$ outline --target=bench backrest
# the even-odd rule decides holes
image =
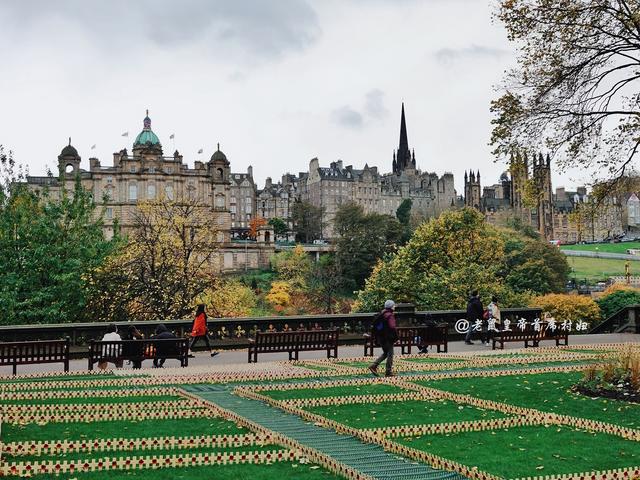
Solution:
[[[176,338],[174,339],[147,339],[131,340],[109,341],[92,341],[89,346],[89,355],[91,359],[111,360],[126,359],[137,359],[146,356],[150,358],[160,356],[172,357],[186,355],[188,350],[188,339]]]
[[[62,362],[68,359],[70,340],[66,339],[64,340],[38,341],[16,342],[8,342],[0,343],[0,365],[39,363],[53,363]]]
[[[316,330],[302,331],[280,332],[257,332],[254,345],[259,350],[265,352],[272,350],[279,351],[283,348],[301,348],[305,349],[326,348],[328,344],[333,345],[337,343],[338,335],[338,329],[332,330]]]

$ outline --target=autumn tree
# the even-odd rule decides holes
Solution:
[[[308,294],[316,305],[320,306],[323,312],[329,314],[335,313],[336,304],[344,290],[346,283],[342,275],[341,269],[333,255],[326,254],[321,256],[319,260],[313,264],[307,278]]]
[[[518,48],[517,67],[506,74],[503,96],[492,102],[491,109],[494,115],[491,141],[496,155],[507,156],[520,149],[549,150],[561,168],[579,165],[586,168],[596,167],[611,180],[623,176],[636,156],[640,143],[640,75],[640,32],[639,5],[636,0],[603,0],[593,1],[571,0],[500,0],[495,17],[505,25],[508,37]]]
[[[197,300],[210,285],[214,271],[212,261],[218,249],[216,218],[209,207],[192,199],[181,199],[174,201],[162,199],[138,204],[134,215],[134,228],[129,234],[128,243],[119,253],[111,258],[106,266],[93,272],[92,281],[94,286],[93,309],[106,319],[115,320],[121,315],[126,315],[125,319],[154,320],[184,317],[190,315]]]
[[[264,218],[260,217],[253,217],[249,223],[249,234],[250,238],[254,240],[257,239],[258,232],[260,228],[267,224],[267,222]]]

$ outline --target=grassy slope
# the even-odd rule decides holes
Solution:
[[[356,428],[377,428],[389,426],[395,426],[417,424],[429,424],[498,418],[506,415],[499,412],[484,410],[469,406],[460,405],[450,401],[406,401],[402,402],[392,402],[356,404],[333,406],[314,407],[307,410],[325,417]]]
[[[636,428],[640,427],[640,405],[605,399],[595,399],[570,392],[569,388],[581,378],[582,373],[578,372],[554,373],[535,375],[516,375],[462,379],[451,379],[415,382],[435,388],[472,395],[476,397],[504,402],[520,406],[551,412],[604,421],[624,426]]]
[[[468,432],[446,435],[435,435],[400,439],[399,442],[468,465],[504,478],[530,477],[536,475],[567,474],[634,466],[640,464],[640,443],[626,440],[611,435],[573,430],[568,427],[548,426],[531,426],[481,432]]]
[[[625,260],[596,258],[580,257],[566,257],[572,269],[571,278],[575,278],[578,280],[586,279],[594,281],[606,280],[609,276],[617,276],[624,275],[624,270]],[[631,261],[631,269],[632,275],[637,274],[640,270],[640,264]]]
[[[562,245],[560,250],[594,251],[612,253],[617,253],[626,254],[628,249],[640,249],[640,242],[622,242],[620,243],[601,243],[593,244],[571,245]]]

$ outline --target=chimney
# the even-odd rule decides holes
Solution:
[[[338,169],[342,170],[343,168],[343,162],[342,160],[338,160],[336,163]]]
[[[97,158],[93,157],[92,157],[90,158],[89,159],[90,167],[90,171],[99,170],[100,168],[100,162]]]
[[[557,187],[556,190],[556,199],[559,200],[564,200],[566,197],[565,188],[563,187]]]
[[[272,186],[272,179],[271,177],[267,177],[265,183],[265,189],[267,188],[271,188]]]
[[[249,165],[247,169],[247,172],[249,177],[253,178],[253,169],[251,165]]]

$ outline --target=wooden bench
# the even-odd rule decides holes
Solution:
[[[146,359],[179,359],[182,367],[188,366],[188,347],[189,343],[187,339],[179,338],[173,339],[147,339],[131,340],[109,341],[99,341],[91,340],[89,345],[88,364],[88,369],[93,371],[93,364],[98,363],[106,362],[117,363],[126,360],[137,362],[141,362]]]
[[[8,342],[0,343],[0,365],[4,366],[11,365],[13,368],[13,375],[17,374],[17,365],[52,363],[63,363],[65,372],[69,372],[69,362],[70,338],[60,340],[34,341],[16,342]]]
[[[437,346],[437,353],[448,352],[448,324],[442,324],[438,325],[430,326],[397,327],[398,339],[394,345],[401,347],[401,354],[411,354],[412,347],[418,347]],[[373,350],[377,345],[374,334],[365,334],[364,351],[364,356],[373,356]]]
[[[561,329],[558,325],[554,331],[550,329],[547,322],[539,322],[539,330],[534,330],[533,324],[528,323],[524,331],[518,328],[515,328],[509,331],[503,331],[493,332],[492,345],[492,349],[496,349],[496,344],[500,343],[500,349],[504,349],[504,342],[515,342],[524,341],[525,348],[531,347],[538,347],[540,342],[546,340],[554,340],[557,346],[563,345],[567,347],[569,331]]]
[[[297,331],[287,332],[257,332],[255,339],[249,339],[250,344],[248,351],[248,363],[257,363],[257,357],[258,353],[266,353],[287,352],[289,355],[289,360],[298,360],[300,351],[311,351],[326,350],[327,354],[327,358],[337,358],[337,353],[339,334],[339,329],[334,329],[330,330]]]

